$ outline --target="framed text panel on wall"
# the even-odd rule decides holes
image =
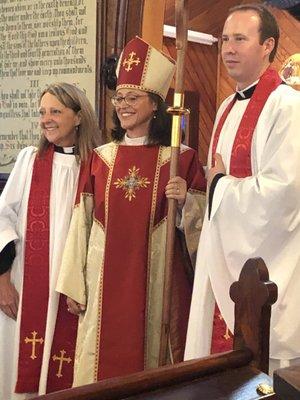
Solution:
[[[97,0],[0,0],[0,180],[4,179],[13,167],[17,155],[22,148],[38,143],[40,132],[38,121],[38,102],[41,91],[51,82],[62,81],[74,84],[84,91],[94,107],[96,103],[96,79],[98,66],[96,61],[97,51],[97,24],[98,4]]]

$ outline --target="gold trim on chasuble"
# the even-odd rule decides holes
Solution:
[[[105,219],[104,242],[104,250],[107,235],[106,228],[107,230],[108,215],[108,211],[109,207],[108,203],[109,199],[109,190],[111,185],[113,170],[119,146],[112,142],[99,148],[95,150],[99,156],[106,164],[109,168],[109,172],[106,185],[105,192]],[[102,259],[100,278],[98,304],[97,335],[95,354],[94,377],[95,383],[98,379],[99,359],[100,348],[101,332],[102,309],[103,293],[103,285],[104,263],[104,255]]]
[[[85,280],[85,284],[88,289],[88,296],[87,307],[85,313],[79,317],[79,325],[77,339],[76,354],[74,368],[74,386],[79,386],[95,382],[95,368],[97,355],[95,351],[98,334],[98,325],[97,325],[99,309],[99,298],[101,298],[102,282],[102,267],[103,263],[105,236],[103,228],[94,218],[90,233],[89,242],[89,249],[86,260]]]
[[[103,231],[98,224],[93,223],[92,216],[94,205],[94,196],[90,193],[82,193],[80,203],[75,207],[64,254],[62,265],[64,264],[64,259],[69,260],[75,256],[74,262],[69,267],[64,269],[64,276],[60,275],[57,284],[57,289],[61,292],[82,304],[86,304],[87,308],[84,314],[80,315],[79,319],[74,366],[74,386],[79,386],[85,384],[94,382],[94,366],[96,335],[96,326],[91,327],[90,321],[97,315],[98,301],[90,301],[98,291],[99,261],[99,249],[104,241],[104,236]],[[62,353],[63,349],[52,355],[53,361],[57,361],[58,370],[56,376],[63,374],[64,366],[60,364],[69,361],[60,359],[67,358],[68,354]],[[86,289],[87,285],[89,288],[89,299],[88,304]],[[87,242],[92,243],[87,254]],[[70,241],[70,238],[76,238],[76,243]]]
[[[110,168],[114,165],[115,158],[118,147],[117,143],[111,142],[107,144],[106,144],[94,149],[94,151],[105,164]]]
[[[163,298],[164,277],[165,255],[166,229],[166,218],[164,218],[161,223],[154,228],[150,237],[149,246],[150,251],[149,258],[148,277],[147,296],[147,308],[146,329],[145,335],[146,341],[145,367],[146,369],[158,367],[161,329]]]
[[[146,369],[158,366],[158,361],[160,334],[161,329],[162,307],[162,301],[164,269],[164,261],[165,257],[164,250],[161,254],[156,244],[159,243],[160,247],[164,248],[165,238],[164,233],[160,237],[159,242],[157,242],[159,233],[164,231],[164,223],[160,225],[160,228],[154,227],[154,220],[157,202],[158,185],[160,174],[160,170],[167,155],[170,157],[170,150],[166,147],[161,146],[159,150],[154,181],[149,229],[148,250],[147,281],[146,307],[145,320],[145,341],[144,368]]]

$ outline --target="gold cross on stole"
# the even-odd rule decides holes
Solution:
[[[24,340],[26,344],[31,343],[32,343],[32,352],[30,358],[32,359],[36,359],[37,357],[35,352],[36,348],[36,343],[42,344],[44,342],[43,338],[36,339],[37,333],[38,332],[34,331],[32,333],[31,331],[32,337],[33,338],[28,338],[27,336]]]
[[[224,339],[227,340],[231,338],[229,329],[227,325],[228,324],[224,324],[226,325],[226,330],[224,335],[223,336]],[[222,320],[223,320],[223,318],[221,314],[219,314],[219,319]]]
[[[64,362],[70,363],[73,360],[69,357],[65,358],[66,351],[65,350],[61,350],[60,352],[60,356],[54,355],[53,354],[53,358],[52,356],[53,361],[59,361],[59,365],[57,374],[55,375],[59,378],[63,376],[62,373],[62,367]]]

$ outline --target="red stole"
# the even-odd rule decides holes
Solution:
[[[73,380],[74,365],[76,341],[77,335],[78,317],[67,311],[66,296],[61,294],[60,295],[59,304],[56,322],[49,363],[47,385],[46,393],[57,391],[69,388],[72,386]]]
[[[18,374],[15,393],[29,393],[38,391],[44,346],[47,317],[49,293],[49,249],[50,199],[52,168],[54,147],[50,145],[42,157],[36,156],[33,167],[32,179],[28,203],[27,218],[27,224],[25,244],[24,269],[22,304],[20,328]],[[68,337],[67,352],[70,347],[74,351],[76,332],[77,318],[67,313],[65,300],[61,295],[60,302],[61,306],[58,313],[56,328],[60,325],[60,329],[56,329],[54,336],[53,345],[57,342],[57,337],[61,339]],[[58,385],[52,385],[51,391],[71,386],[73,374],[73,367],[71,364],[67,383],[63,378]],[[65,326],[62,326],[62,318],[61,313],[65,314]],[[51,369],[49,365],[49,376],[51,376]],[[52,347],[52,353],[57,350]]]
[[[282,81],[278,74],[275,70],[268,68],[261,77],[251,98],[244,113],[236,134],[231,156],[230,167],[230,174],[236,177],[243,178],[251,175],[251,146],[253,134],[259,117],[270,94],[280,85]],[[214,135],[212,149],[212,156],[216,153],[217,144],[225,121],[233,106],[236,100],[235,96],[232,101],[228,104],[219,121]]]
[[[258,119],[268,98],[273,91],[280,85],[282,81],[278,74],[275,70],[268,68],[261,77],[251,98],[247,106],[237,131],[233,145],[230,163],[230,175],[240,178],[243,178],[252,175],[251,158],[251,147],[253,135]],[[231,350],[233,345],[233,338],[227,327],[216,303],[214,315],[213,329],[211,349],[211,353],[216,353]],[[212,149],[212,155],[215,155],[218,142],[224,123],[236,100],[236,95],[232,101],[228,104],[219,121],[214,135]]]

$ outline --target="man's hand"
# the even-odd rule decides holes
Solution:
[[[215,164],[214,167],[210,168],[207,175],[207,183],[209,188],[211,184],[214,177],[219,173],[226,174],[226,171],[225,166],[223,162],[222,157],[219,153],[216,153],[214,157]]]
[[[10,275],[10,270],[0,276],[0,310],[6,314],[9,317],[16,320],[17,316],[19,301],[19,295],[15,287],[11,282]]]
[[[69,297],[68,296],[66,301],[67,303],[67,308],[69,312],[75,315],[79,315],[80,313],[84,312],[86,308],[85,305],[80,304],[78,303],[74,300]]]

